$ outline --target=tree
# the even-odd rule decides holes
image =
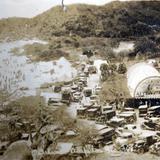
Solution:
[[[14,71],[11,75],[11,77],[7,75],[4,75],[0,74],[0,111],[2,115],[6,115],[4,116],[2,116],[0,126],[1,124],[0,131],[0,142],[2,138],[3,139],[8,140],[16,139],[18,138],[20,134],[16,131],[15,127],[16,117],[15,111],[13,107],[9,106],[9,104],[11,104],[16,97],[21,95],[19,84],[18,82],[23,79],[23,75],[22,75],[20,70],[16,71]],[[2,131],[1,129],[2,126]]]
[[[92,55],[93,57],[93,52],[89,49],[84,49],[83,54],[84,55],[86,55],[89,59]]]
[[[101,77],[102,81],[104,81],[110,76],[112,76],[117,69],[117,66],[114,64],[109,64],[103,63],[103,65],[102,63],[100,67],[101,73]]]
[[[110,73],[108,64],[104,63],[103,64],[102,63],[100,67],[101,75],[101,80],[104,81],[106,80],[109,75],[109,71]]]
[[[120,63],[122,64],[119,64],[118,69],[118,73],[121,74],[125,74],[127,70],[127,68],[125,64],[124,63]]]
[[[109,67],[112,75],[117,69],[117,68],[116,64],[110,64]]]
[[[32,136],[32,132],[39,132],[39,128],[41,128],[41,124],[43,127],[44,123],[41,119],[45,117],[41,114],[45,111],[42,112],[44,104],[43,99],[42,101],[41,97],[35,97],[29,96],[31,97],[23,97],[18,100],[15,101],[10,103],[7,107],[13,109],[12,112],[8,113],[8,115],[14,114],[18,116],[16,118],[13,122],[13,120],[9,123],[10,125],[11,134],[13,131],[15,134],[22,133],[27,133],[30,135],[30,139],[32,143],[33,141]]]
[[[87,144],[93,144],[94,142],[94,138],[96,138],[98,136],[98,132],[95,127],[94,125],[88,126],[87,127],[85,123],[84,125],[82,124],[78,125],[77,124],[77,129],[79,132],[79,139],[82,146],[85,146]]]
[[[105,47],[101,48],[101,52],[102,56],[103,56],[109,61],[114,60],[116,57],[115,53],[113,52],[113,48],[109,45],[105,45]]]
[[[9,84],[5,84],[7,85],[3,88],[0,87],[0,108],[4,111],[7,104],[12,101],[15,97],[19,90],[20,89],[16,89],[12,91],[10,90],[8,90],[7,86],[9,86]]]
[[[145,37],[135,43],[135,51],[136,53],[140,52],[140,53],[144,54],[148,52],[155,52],[157,47],[156,48],[156,43],[152,40],[147,37]]]

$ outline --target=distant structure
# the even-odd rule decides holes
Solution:
[[[62,7],[64,12],[68,11],[67,10],[67,8],[64,4],[64,0],[62,0]]]
[[[152,64],[147,63],[143,62],[144,63],[138,63],[134,65],[131,67],[130,68],[127,73],[128,85],[129,90],[132,97],[138,99],[153,99],[160,98],[160,74]]]

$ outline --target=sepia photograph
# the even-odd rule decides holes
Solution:
[[[160,0],[44,0],[0,0],[0,160],[160,160]]]

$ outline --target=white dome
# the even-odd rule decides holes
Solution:
[[[150,64],[148,64],[144,62],[140,63],[138,63],[129,68],[128,72],[127,73],[128,86],[131,96],[134,97],[134,94],[136,89],[140,82],[151,77],[151,78],[155,77],[159,77],[160,79],[160,75],[158,71]]]

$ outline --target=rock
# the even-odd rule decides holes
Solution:
[[[25,141],[17,141],[13,143],[8,147],[8,148],[4,154],[4,157],[3,155],[2,160],[31,160],[33,159],[32,156],[31,150],[27,142]]]

